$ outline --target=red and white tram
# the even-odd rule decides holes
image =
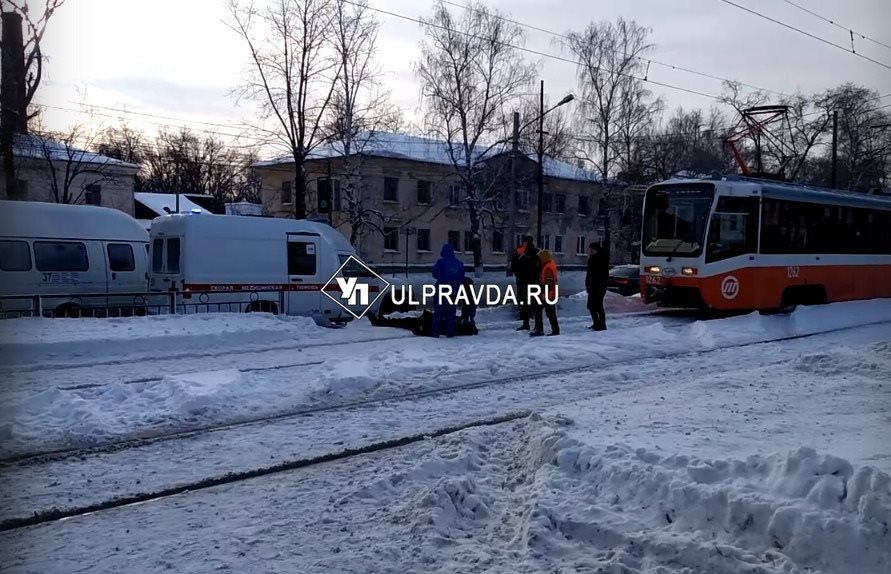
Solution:
[[[669,181],[652,186],[646,191],[641,247],[641,290],[644,300],[668,307],[766,311],[792,308],[796,305],[891,297],[891,198],[816,188],[789,183],[728,176],[719,178]]]

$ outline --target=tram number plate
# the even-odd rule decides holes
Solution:
[[[664,278],[660,276],[654,275],[647,275],[646,278],[646,282],[647,284],[660,286],[664,284]]]
[[[799,266],[788,266],[787,269],[787,278],[798,278],[799,276]]]

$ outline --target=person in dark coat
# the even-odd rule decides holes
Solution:
[[[456,330],[456,306],[444,300],[440,302],[439,288],[447,285],[451,287],[451,294],[450,299],[454,300],[456,296],[464,278],[464,264],[456,258],[453,247],[448,244],[444,244],[441,250],[441,256],[434,266],[432,276],[436,279],[437,295],[434,305],[434,313],[432,331],[432,337],[440,337],[442,321],[445,322],[446,337],[454,337]]]
[[[534,245],[533,236],[526,235],[523,244],[517,248],[512,258],[511,266],[516,278],[517,295],[522,323],[517,331],[530,330],[530,321],[534,315],[534,310],[528,299],[528,286],[538,284],[540,271],[539,267],[538,250]]]
[[[589,253],[585,283],[588,296],[587,306],[592,318],[592,324],[589,328],[596,331],[607,330],[603,302],[607,288],[609,276],[609,256],[605,249],[598,243],[592,241],[589,245]]]

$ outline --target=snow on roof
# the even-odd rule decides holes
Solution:
[[[97,164],[107,166],[138,169],[138,165],[126,162],[103,155],[68,146],[64,143],[30,134],[14,134],[14,155],[17,157],[37,159],[45,159],[48,153],[50,160],[64,162],[70,161],[84,164]]]
[[[159,216],[170,214],[176,212],[176,194],[164,193],[158,193],[138,192],[134,194],[134,199],[148,208]],[[197,210],[203,213],[210,213],[210,212],[191,201],[183,194],[179,194],[179,211],[182,213],[188,213]]]
[[[446,141],[417,136],[387,132],[369,132],[358,137],[363,140],[360,153],[365,155],[447,165],[452,165]],[[544,172],[547,177],[584,181],[599,181],[599,176],[595,173],[548,156],[544,160]],[[321,159],[343,156],[342,149],[336,145],[319,146],[309,155],[307,159]],[[477,156],[490,158],[509,151],[507,144],[497,144],[491,147],[481,144]],[[293,163],[292,156],[283,156],[275,159],[254,163],[253,167],[265,167]],[[537,161],[536,154],[529,154],[529,160]]]

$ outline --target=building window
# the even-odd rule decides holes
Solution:
[[[556,202],[555,211],[557,213],[562,214],[566,213],[566,196],[562,194],[557,194],[555,197],[555,204]]]
[[[398,178],[394,177],[384,177],[384,201],[391,202],[399,202],[398,193]]]
[[[88,205],[92,205],[101,206],[101,185],[97,184],[90,184],[85,187],[84,192],[84,202]]]
[[[586,251],[585,236],[577,236],[576,253],[578,255],[585,255]]]
[[[23,241],[0,241],[0,270],[7,271],[29,271],[31,267],[30,249],[28,243]]]
[[[135,271],[135,260],[133,251],[131,245],[127,244],[107,244],[107,251],[110,269],[114,272],[131,271]]]
[[[448,231],[448,243],[456,252],[460,250],[460,231]]]
[[[473,251],[473,233],[469,231],[464,231],[464,252],[469,253]]]
[[[399,232],[398,228],[390,227],[384,227],[384,250],[395,252],[399,250]]]
[[[450,184],[448,188],[448,201],[450,207],[459,207],[463,204],[464,196],[464,192],[463,185],[459,184]]]
[[[557,234],[554,238],[554,252],[559,254],[563,254],[563,236]]]
[[[543,212],[552,212],[553,208],[553,195],[549,193],[542,193],[542,208]]]
[[[38,271],[55,272],[77,272],[88,271],[89,265],[86,248],[83,243],[75,242],[34,242],[34,249],[36,266]]]
[[[541,237],[539,241],[539,245],[541,249],[549,250],[550,248],[550,234],[546,234]]]
[[[503,232],[498,230],[494,230],[492,236],[492,253],[504,253],[504,236]]]
[[[525,234],[521,233],[517,233],[515,237],[515,242],[513,247],[515,248],[518,247],[524,243],[524,240]]]
[[[288,275],[305,276],[312,276],[316,275],[317,270],[316,251],[314,243],[295,241],[289,241],[287,246],[288,270]]]
[[[292,203],[292,181],[283,181],[281,185],[281,203],[284,205]]]
[[[431,202],[431,182],[424,180],[417,180],[417,205],[429,205]]]
[[[417,231],[417,252],[430,252],[430,229],[422,229],[418,228]]]
[[[516,190],[515,193],[515,206],[518,211],[528,211],[529,203],[529,194],[528,190]]]
[[[586,216],[590,214],[589,200],[590,199],[586,196],[579,195],[578,214]]]

